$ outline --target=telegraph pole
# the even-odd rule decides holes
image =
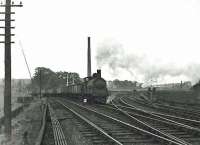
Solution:
[[[21,4],[15,5],[13,1],[11,4],[11,0],[6,0],[5,4],[1,3],[0,7],[5,7],[5,11],[0,13],[1,14],[5,15],[5,19],[1,19],[0,21],[4,21],[5,22],[5,26],[2,27],[2,25],[0,28],[5,29],[4,34],[0,34],[0,36],[4,36],[4,41],[0,41],[0,43],[3,43],[5,47],[5,78],[4,97],[4,113],[5,119],[4,123],[5,127],[5,133],[9,140],[10,138],[11,140],[11,113],[12,109],[11,102],[11,43],[15,43],[12,41],[11,40],[11,36],[14,36],[14,34],[11,34],[11,29],[13,29],[15,28],[11,26],[11,21],[15,21],[12,19],[11,20],[11,15],[15,13],[11,11],[11,7],[22,7],[22,2],[19,3]]]

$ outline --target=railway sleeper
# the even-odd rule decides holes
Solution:
[[[130,129],[128,130],[132,130],[135,134],[141,135],[142,133],[143,136],[145,132],[146,135],[141,137],[140,135],[140,137],[139,141],[142,140],[143,142],[143,143],[147,140],[148,140],[147,143],[151,142],[152,141],[156,143],[159,142],[163,142],[162,144],[170,143],[170,142],[174,144],[180,144],[172,140],[170,140],[168,139],[154,134],[147,131],[146,131],[134,126],[119,120],[103,114],[86,108],[86,107],[81,106],[75,103],[72,103],[70,100],[69,102],[74,105],[79,106],[80,106],[82,110],[83,109],[88,111],[88,110],[95,114],[98,114],[100,118],[104,119],[105,121],[105,117],[108,121],[109,120],[115,124],[116,122],[122,124],[119,126],[125,126],[123,127]],[[68,107],[59,101],[57,101],[61,104],[67,108],[68,108]],[[114,137],[114,134],[110,135]],[[133,142],[137,141],[135,140],[133,141],[131,142]],[[131,139],[135,137],[133,135],[133,137]],[[121,142],[120,139],[119,141]],[[126,141],[127,143],[127,140]]]
[[[51,120],[52,127],[53,129],[54,139],[55,145],[67,145],[67,142],[63,132],[60,124],[58,120],[57,119],[56,115],[53,109],[54,108],[51,108],[50,104],[48,104],[48,108]]]

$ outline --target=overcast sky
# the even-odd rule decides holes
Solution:
[[[12,49],[12,78],[28,78],[29,76],[20,48],[19,40],[22,44],[33,75],[36,66],[42,66],[50,68],[55,71],[60,70],[78,72],[83,78],[86,74],[86,67],[87,36],[91,36],[92,58],[92,71],[94,72],[97,68],[97,64],[95,59],[97,48],[101,48],[102,43],[115,43],[121,46],[126,55],[131,54],[144,58],[143,65],[151,65],[152,70],[155,67],[162,71],[162,67],[173,65],[176,70],[178,66],[182,68],[188,68],[188,65],[193,66],[200,66],[200,59],[199,55],[200,43],[200,0],[108,0],[57,0],[53,1],[45,0],[31,0],[27,1],[23,0],[24,8],[15,8],[16,14],[14,17],[17,21],[12,24],[17,27],[13,31],[16,35],[13,39],[15,42]],[[133,74],[126,72],[126,70],[120,69],[118,74],[113,73],[106,64],[102,68],[103,76],[107,79],[113,79],[117,78],[144,81],[143,75],[144,71],[150,71],[149,69],[141,71],[137,71]],[[194,79],[189,76],[182,74],[172,78],[166,75],[163,80],[169,82]],[[4,78],[4,46],[0,45],[0,78]],[[200,76],[196,75],[195,80]],[[191,71],[194,71],[199,69],[195,69]]]

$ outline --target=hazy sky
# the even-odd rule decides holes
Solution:
[[[199,53],[200,45],[200,0],[108,0],[57,0],[53,1],[45,0],[31,0],[27,1],[23,0],[24,8],[15,8],[16,14],[14,17],[17,21],[12,24],[17,27],[13,32],[17,35],[12,39],[16,42],[13,46],[12,51],[12,78],[27,78],[29,77],[20,48],[19,41],[22,43],[32,73],[34,73],[34,68],[38,66],[48,67],[55,71],[61,70],[78,72],[83,78],[86,74],[86,64],[87,36],[91,36],[92,56],[92,71],[94,72],[97,67],[95,58],[97,49],[106,42],[112,41],[123,48],[125,57],[130,54],[132,54],[145,59],[139,71],[134,72],[134,76],[122,69],[116,74],[112,73],[107,66],[102,67],[103,76],[107,79],[119,78],[122,79],[137,79],[141,81],[144,80],[144,76],[140,76],[151,69],[142,68],[146,65],[151,66],[152,72],[156,69],[161,70],[171,66],[176,69],[181,68],[181,69],[195,66],[200,67],[200,61]],[[189,75],[181,74],[173,78],[165,74],[163,80],[176,81],[194,79]],[[1,44],[0,55],[0,78],[4,77],[4,48]],[[193,71],[198,70],[198,68],[190,70]],[[196,73],[195,79],[199,77]]]

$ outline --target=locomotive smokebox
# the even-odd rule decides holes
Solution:
[[[101,69],[97,69],[97,76],[100,77],[101,77]]]

